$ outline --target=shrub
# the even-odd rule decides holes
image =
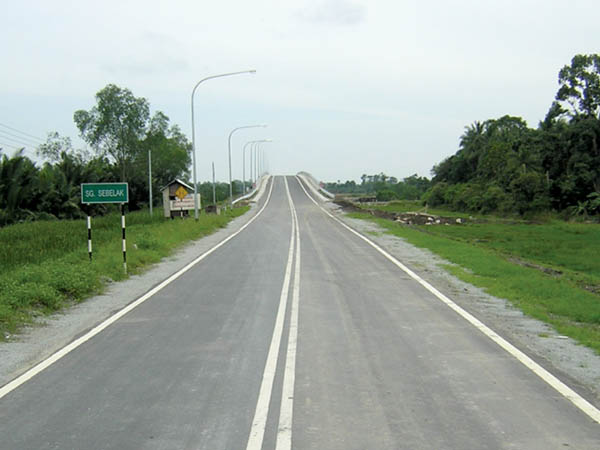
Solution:
[[[536,172],[529,172],[521,174],[510,183],[510,190],[512,194],[515,208],[520,215],[529,212],[534,212],[549,209],[550,205],[550,201],[547,184],[544,176]]]
[[[390,201],[398,198],[395,192],[391,190],[380,190],[376,192],[376,197],[377,201]]]
[[[489,185],[485,191],[482,196],[482,200],[481,207],[480,211],[484,214],[499,210],[504,205],[508,199],[508,195],[504,191],[503,189],[496,185]]]
[[[437,183],[427,191],[425,193],[423,196],[423,201],[431,207],[435,207],[440,206],[445,204],[445,192],[448,186],[444,181]]]

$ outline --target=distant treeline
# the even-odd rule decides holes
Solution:
[[[89,211],[100,215],[110,208],[107,204],[87,207],[80,205],[80,183],[126,181],[129,185],[129,210],[136,210],[149,205],[148,158],[151,153],[152,168],[153,204],[160,204],[160,189],[176,177],[188,182],[192,145],[176,125],[170,125],[168,117],[158,110],[152,117],[147,99],[135,97],[129,90],[113,85],[108,85],[96,94],[96,105],[89,111],[82,110],[74,112],[74,120],[83,138],[90,146],[92,151],[74,149],[70,139],[50,132],[47,141],[36,149],[38,155],[44,162],[40,165],[23,155],[23,149],[11,155],[0,154],[0,226],[23,221],[41,219],[72,219],[82,217]],[[204,183],[198,186],[203,202],[212,202],[213,190],[211,183]],[[217,202],[226,199],[229,194],[229,184],[217,182],[216,189]],[[233,182],[234,194],[241,192],[241,182]]]
[[[429,206],[442,206],[461,211],[513,213],[526,214],[553,210],[574,215],[592,215],[600,213],[600,55],[577,55],[559,73],[559,89],[545,118],[535,129],[529,128],[523,118],[508,116],[474,123],[466,127],[457,152],[433,167],[431,181],[413,176],[401,181],[381,175],[372,177],[363,176],[361,185],[352,182],[327,184],[327,188],[334,192],[387,192],[400,199],[414,198],[405,191],[418,180],[423,180],[419,187],[425,188],[420,197]]]
[[[382,174],[370,175],[363,174],[361,177],[361,183],[359,184],[352,180],[343,183],[339,181],[331,183],[326,183],[326,188],[329,192],[334,193],[365,194],[363,195],[374,196],[380,201],[387,201],[396,199],[415,200],[420,199],[423,195],[431,186],[431,181],[425,177],[420,177],[415,174],[400,181],[396,178]]]

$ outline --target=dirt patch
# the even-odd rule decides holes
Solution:
[[[392,220],[398,223],[409,225],[453,225],[466,223],[469,220],[464,218],[449,217],[434,215],[418,212],[408,212],[400,213],[384,211],[377,209],[360,207],[353,202],[347,199],[336,199],[335,203],[343,208],[344,212],[361,212],[370,214],[375,217]]]
[[[524,261],[516,257],[509,257],[508,261],[513,263],[524,267],[533,268],[543,272],[549,275],[557,277],[561,276],[563,273],[562,271],[546,267],[536,264],[530,262]]]

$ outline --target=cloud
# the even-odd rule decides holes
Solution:
[[[347,0],[322,0],[317,3],[312,4],[296,11],[295,17],[303,21],[313,23],[347,26],[352,26],[357,25],[366,21],[366,7],[360,4]]]

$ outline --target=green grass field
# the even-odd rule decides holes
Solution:
[[[509,224],[495,222],[448,226],[428,226],[410,227],[398,224],[390,220],[375,218],[365,213],[356,213],[351,216],[374,221],[390,233],[403,238],[417,247],[426,248],[457,265],[448,265],[446,269],[464,281],[483,288],[492,295],[506,299],[529,315],[553,325],[559,333],[570,336],[600,353],[600,257],[600,226],[592,224],[570,223],[553,221],[543,224]]]
[[[108,280],[122,280],[128,276],[124,273],[121,244],[121,214],[113,214],[92,219],[93,261],[89,261],[87,250],[87,229],[85,221],[41,221],[8,226],[0,229],[0,340],[5,340],[8,333],[15,333],[23,324],[30,323],[33,317],[53,312],[100,292]],[[209,234],[224,226],[233,218],[245,213],[248,207],[234,209],[219,216],[202,214],[197,222],[192,219],[180,220],[165,219],[156,214],[152,219],[146,210],[126,214],[127,234],[127,260],[128,274],[138,273],[149,265],[158,261],[186,242]]]

